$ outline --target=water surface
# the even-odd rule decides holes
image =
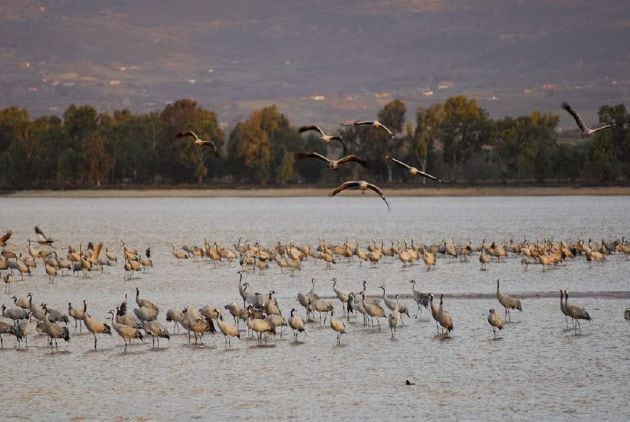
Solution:
[[[125,354],[117,335],[99,340],[99,351],[92,352],[93,337],[78,334],[52,355],[42,336],[26,351],[16,351],[14,339],[4,336],[0,382],[4,400],[0,416],[22,419],[208,418],[343,419],[456,419],[463,420],[533,419],[626,420],[630,417],[628,377],[630,326],[622,315],[630,300],[602,298],[595,294],[573,300],[588,309],[594,322],[584,323],[581,337],[567,330],[556,298],[524,299],[524,312],[515,314],[496,342],[486,321],[488,308],[501,308],[493,297],[473,300],[446,298],[445,306],[454,318],[455,330],[450,340],[439,339],[429,313],[399,329],[396,341],[390,339],[389,329],[364,328],[360,318],[347,323],[348,333],[338,348],[331,328],[310,324],[300,344],[292,344],[290,333],[260,349],[252,339],[233,340],[231,350],[224,351],[222,335],[205,337],[205,347],[190,347],[185,335],[177,335],[155,352],[149,343],[131,346]],[[229,246],[239,240],[273,246],[277,241],[316,244],[320,238],[330,242],[382,240],[414,239],[415,244],[446,241],[529,239],[610,239],[628,235],[629,197],[556,197],[391,198],[391,213],[378,198],[317,198],[0,199],[0,230],[13,229],[11,244],[24,251],[35,224],[57,240],[59,254],[70,244],[102,241],[121,256],[120,239],[142,250],[151,244],[154,269],[126,282],[120,264],[85,278],[77,276],[59,277],[50,285],[41,264],[33,276],[14,283],[12,294],[34,293],[34,300],[62,310],[87,298],[92,316],[101,319],[138,286],[142,294],[160,305],[162,322],[167,307],[217,305],[239,300],[237,263],[215,267],[207,263],[177,262],[170,252],[171,244],[202,244],[204,239]],[[283,274],[274,266],[264,274],[248,274],[246,278],[257,292],[276,291],[284,314],[297,305],[295,293],[309,291],[311,278],[316,278],[318,294],[330,296],[333,276],[343,290],[360,290],[361,280],[368,280],[368,293],[379,294],[378,286],[385,285],[389,293],[411,293],[409,280],[416,279],[418,290],[449,294],[494,293],[498,277],[507,292],[554,292],[564,287],[576,293],[630,290],[627,276],[630,262],[614,255],[604,264],[589,267],[583,258],[544,273],[536,265],[523,272],[519,256],[491,266],[483,273],[475,256],[467,263],[439,257],[435,271],[426,272],[420,264],[404,270],[398,261],[372,267],[341,261],[330,271],[320,262],[307,261],[298,275]],[[11,295],[2,294],[2,302],[9,304]],[[406,378],[417,385],[404,386]]]

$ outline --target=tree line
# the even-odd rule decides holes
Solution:
[[[577,130],[558,134],[559,115],[534,111],[530,115],[494,119],[470,97],[454,96],[441,103],[419,109],[408,120],[406,105],[398,99],[386,104],[376,117],[396,134],[394,141],[381,131],[368,126],[343,126],[327,129],[342,136],[349,154],[355,154],[368,161],[369,167],[348,166],[331,173],[319,160],[295,160],[296,152],[311,151],[334,157],[343,154],[339,143],[326,145],[312,132],[301,135],[285,115],[274,105],[253,111],[246,119],[237,123],[226,136],[221,129],[215,113],[201,107],[192,99],[181,99],[155,112],[135,114],[127,110],[101,114],[91,105],[70,105],[61,117],[53,115],[32,119],[25,109],[11,107],[0,110],[0,189],[7,190],[42,188],[89,188],[151,185],[222,185],[260,184],[269,186],[299,184],[333,184],[343,180],[360,178],[379,183],[405,183],[408,175],[383,157],[390,155],[446,180],[464,184],[517,182],[624,183],[630,178],[630,118],[624,104],[601,106],[598,113],[600,123],[613,123],[613,127],[585,140],[580,139]],[[188,138],[177,139],[175,135],[181,130],[194,130],[201,138],[213,140],[223,153],[217,158],[209,148],[196,147]]]

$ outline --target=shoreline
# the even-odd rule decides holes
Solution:
[[[5,198],[191,198],[256,197],[266,198],[281,197],[320,197],[329,196],[334,187],[328,188],[291,187],[287,188],[244,188],[201,188],[197,189],[189,188],[167,188],[129,189],[98,189],[90,190],[86,189],[68,190],[29,190],[1,193],[0,197]],[[461,197],[484,196],[630,196],[630,187],[494,187],[455,187],[437,188],[433,187],[419,188],[383,188],[386,197]],[[345,191],[343,196],[356,196],[361,195],[360,191]]]

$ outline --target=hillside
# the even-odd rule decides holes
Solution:
[[[568,99],[591,120],[599,104],[629,102],[630,90],[630,5],[627,1],[511,0],[415,0],[369,1],[242,0],[226,2],[195,0],[181,2],[143,0],[98,2],[13,0],[0,3],[0,107],[20,105],[35,115],[61,113],[71,103],[90,103],[106,111],[125,107],[137,112],[161,109],[166,102],[185,97],[196,98],[203,106],[215,109],[226,125],[248,114],[251,109],[274,102],[297,123],[313,121],[334,125],[343,120],[373,115],[386,101],[401,97],[411,110],[459,93],[475,97],[494,116],[523,114],[535,109],[558,111],[561,100]],[[563,115],[563,125],[572,123]]]

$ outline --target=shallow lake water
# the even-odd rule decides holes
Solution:
[[[480,271],[477,254],[466,263],[439,256],[435,270],[427,272],[421,264],[404,269],[398,260],[373,267],[338,260],[331,270],[310,258],[296,275],[281,272],[274,264],[264,274],[250,273],[244,277],[256,292],[275,290],[285,317],[293,306],[305,315],[294,296],[310,289],[314,277],[319,295],[333,297],[332,277],[343,290],[359,291],[365,279],[369,295],[378,295],[383,284],[389,294],[411,294],[410,280],[415,278],[417,290],[446,294],[444,306],[455,320],[451,339],[437,337],[435,324],[426,310],[419,319],[406,319],[393,341],[385,320],[381,328],[365,328],[360,317],[346,322],[348,332],[338,347],[331,327],[310,323],[298,344],[293,344],[290,330],[260,347],[244,333],[225,351],[222,334],[204,336],[204,347],[189,345],[187,335],[174,335],[154,351],[150,342],[132,344],[126,353],[117,334],[99,339],[98,351],[93,351],[93,336],[73,333],[70,343],[59,342],[59,352],[51,353],[43,336],[29,340],[29,349],[17,351],[14,338],[4,334],[4,348],[1,352],[0,388],[3,393],[2,419],[185,419],[238,418],[380,420],[409,419],[483,420],[516,419],[559,420],[629,420],[630,323],[622,318],[630,300],[624,293],[608,298],[606,292],[630,292],[629,261],[615,254],[602,264],[587,265],[583,257],[544,273],[537,264],[524,271],[519,257],[510,257],[503,263],[490,262],[488,271]],[[0,198],[0,232],[14,230],[9,244],[25,253],[35,224],[56,240],[57,252],[63,256],[68,245],[101,241],[121,257],[121,239],[142,251],[150,244],[154,268],[126,281],[121,263],[89,276],[66,276],[49,283],[40,260],[33,276],[13,282],[11,294],[2,293],[2,303],[13,305],[10,296],[33,292],[34,300],[65,311],[68,301],[78,305],[86,298],[91,315],[101,320],[129,294],[132,309],[135,289],[161,307],[160,322],[169,307],[239,304],[237,262],[216,267],[207,262],[178,262],[171,254],[171,244],[202,245],[204,240],[230,246],[240,241],[274,246],[278,241],[316,245],[319,238],[336,244],[348,239],[365,247],[370,240],[414,240],[415,245],[445,241],[467,242],[550,239],[614,239],[629,235],[630,197],[540,197],[390,198],[391,213],[377,197],[293,198],[26,199]],[[524,295],[522,312],[516,312],[495,341],[486,319],[489,307],[504,312],[493,295],[499,278],[504,291]],[[594,321],[582,323],[582,336],[566,329],[556,292],[565,288],[581,297],[570,299],[588,310]],[[406,296],[403,300],[415,313],[415,303]],[[341,311],[339,300],[331,298],[338,315]],[[487,295],[476,299],[463,298],[470,294]]]

